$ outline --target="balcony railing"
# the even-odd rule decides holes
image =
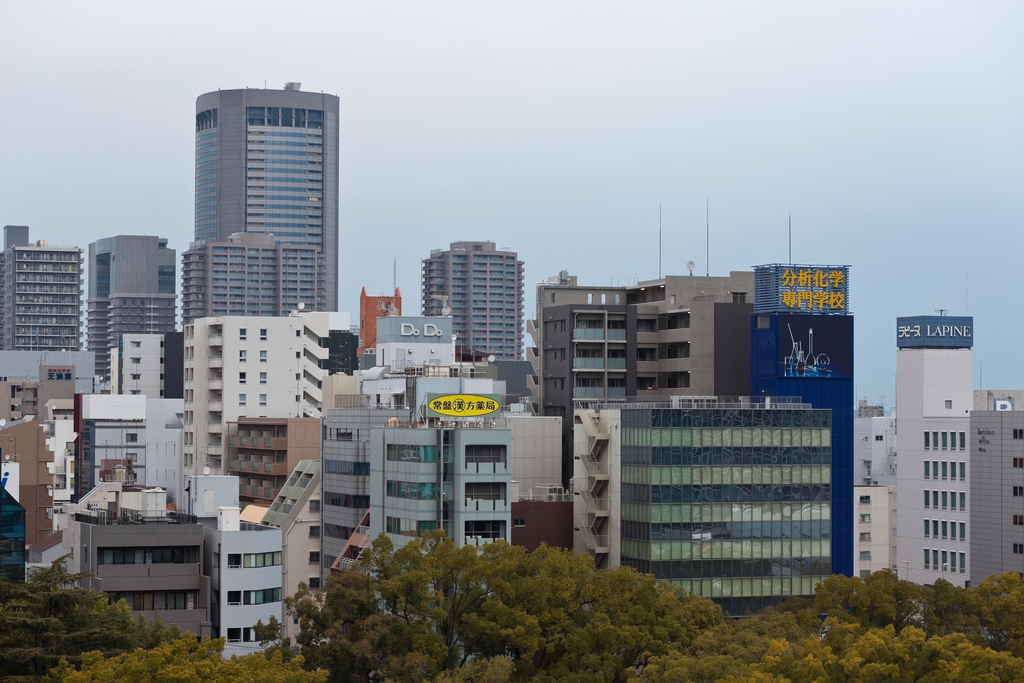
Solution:
[[[603,357],[577,357],[573,359],[573,367],[576,369],[603,369],[605,366]]]
[[[574,398],[600,398],[605,396],[605,391],[604,387],[573,387],[573,394]]]
[[[603,340],[605,337],[605,330],[601,328],[574,328],[573,333],[573,339],[582,339]]]

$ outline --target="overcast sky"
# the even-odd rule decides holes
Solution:
[[[1020,297],[1024,169],[1024,3],[829,3],[369,2],[1,3],[0,13],[0,224],[29,224],[33,238],[83,246],[108,235],[142,233],[168,237],[180,254],[194,236],[194,98],[210,90],[302,82],[304,89],[341,96],[340,306],[357,315],[359,289],[380,294],[390,288],[394,258],[408,314],[419,311],[419,259],[457,239],[489,239],[518,252],[527,267],[527,316],[533,317],[534,283],[565,268],[588,284],[658,276],[658,203],[663,206],[664,272],[684,275],[686,260],[714,274],[787,259],[786,218],[792,213],[794,262],[851,264],[851,303],[855,314],[857,395],[893,404],[896,317],[944,309],[962,315],[968,302],[976,323],[975,384],[991,388],[1024,388],[1023,321]],[[705,198],[710,199],[710,265],[705,260]]]

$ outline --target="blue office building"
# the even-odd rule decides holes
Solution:
[[[836,574],[853,575],[853,463],[854,395],[853,318],[849,311],[848,266],[773,265],[755,267],[755,294],[754,313],[751,317],[751,396],[796,396],[818,410],[832,410],[831,488],[821,494],[831,498],[831,571]]]
[[[24,508],[12,493],[8,491],[6,487],[0,487],[0,573],[9,580],[23,581],[25,577],[25,571],[26,553],[25,549],[26,533],[26,514]]]

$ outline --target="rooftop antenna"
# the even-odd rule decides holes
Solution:
[[[965,316],[969,314],[969,272],[965,274]]]
[[[393,289],[392,287],[393,293],[397,288],[397,257],[393,263]]]
[[[789,265],[792,265],[792,226],[791,213],[789,216],[789,231],[788,235],[789,239]]]
[[[659,203],[659,270],[659,274],[658,276],[660,280],[662,276],[662,207]]]
[[[709,276],[709,198],[706,198],[706,276]]]

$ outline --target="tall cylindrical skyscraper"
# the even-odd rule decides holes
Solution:
[[[197,242],[227,242],[230,235],[237,233],[271,234],[278,244],[316,246],[324,257],[324,269],[298,269],[299,290],[319,289],[323,296],[298,298],[309,307],[335,312],[338,306],[339,97],[332,95],[300,91],[298,83],[287,83],[284,90],[249,89],[221,90],[198,96],[196,106],[196,169],[195,238]],[[188,291],[183,290],[183,298],[203,298],[208,309],[216,291]],[[281,292],[265,292],[247,286],[243,297],[283,296]],[[230,314],[252,314],[241,307],[228,309]],[[321,282],[308,283],[312,276]],[[241,301],[237,296],[226,300]]]

